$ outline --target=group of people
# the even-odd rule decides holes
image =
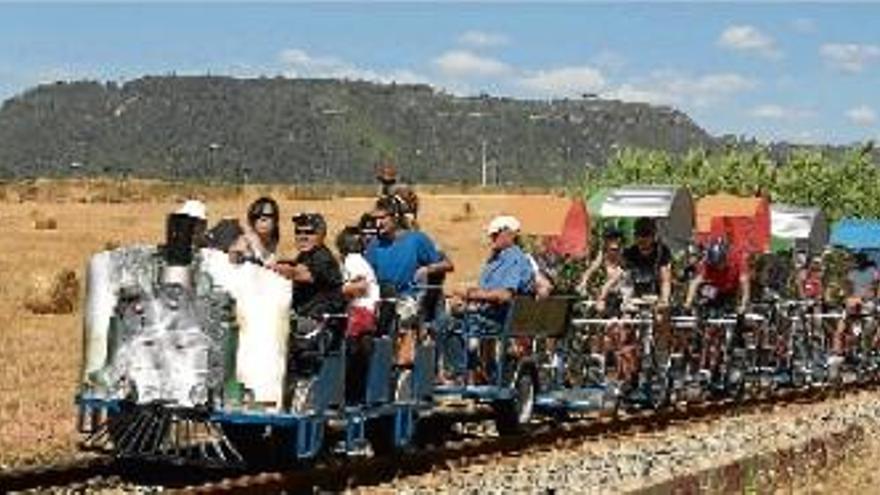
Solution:
[[[260,197],[248,207],[245,223],[222,248],[227,251],[232,263],[256,263],[291,281],[293,286],[292,312],[295,316],[291,332],[291,373],[315,373],[315,364],[298,357],[296,347],[302,336],[336,328],[345,336],[347,353],[347,402],[363,401],[368,366],[374,336],[391,333],[382,316],[390,308],[396,338],[395,364],[404,368],[412,364],[416,341],[435,338],[441,348],[441,359],[449,373],[441,373],[442,380],[465,371],[457,367],[463,359],[455,351],[447,352],[443,346],[461,348],[453,336],[463,320],[465,312],[477,314],[487,326],[500,327],[504,320],[505,309],[515,295],[534,293],[542,277],[534,261],[519,245],[520,222],[513,216],[498,216],[485,229],[491,248],[476,286],[457,290],[450,296],[452,312],[447,312],[442,287],[446,275],[454,270],[453,262],[419,226],[417,196],[393,191],[384,191],[372,208],[355,223],[341,228],[335,239],[336,254],[327,246],[328,224],[320,213],[299,213],[292,217],[296,256],[289,260],[279,254],[281,213],[278,203],[270,197]],[[188,201],[179,212],[196,216],[206,224],[205,206],[197,201]],[[210,244],[215,228],[204,234]]]
[[[866,252],[856,252],[847,257],[841,287],[845,319],[841,318],[834,327],[830,342],[831,366],[842,362],[850,351],[855,347],[855,342],[859,337],[859,332],[854,329],[856,323],[864,316],[873,314],[880,290],[880,273],[875,263]],[[797,276],[797,284],[798,294],[801,299],[813,302],[817,312],[828,305],[830,297],[826,274],[827,266],[822,256],[816,256],[808,261],[804,260]],[[875,334],[871,345],[876,350],[880,349],[880,338]]]
[[[679,277],[674,277],[670,250],[657,239],[655,226],[651,219],[643,218],[634,221],[634,243],[625,249],[623,232],[615,228],[604,229],[600,251],[584,272],[578,288],[581,294],[592,299],[599,314],[610,322],[600,342],[593,345],[611,364],[611,376],[625,385],[635,381],[639,365],[639,344],[635,328],[614,322],[622,316],[626,301],[637,299],[650,301],[654,306],[655,344],[679,351],[689,343],[677,341],[671,330],[668,310],[673,286],[677,284],[683,297],[679,301],[683,310],[691,311],[696,307],[719,315],[744,314],[755,294],[754,279],[748,253],[736,250],[725,238],[715,238],[700,246],[693,246],[687,251],[683,269],[679,270]],[[856,252],[848,256],[842,279],[842,289],[846,317],[839,319],[828,332],[829,362],[842,361],[849,350],[853,349],[857,331],[853,331],[853,322],[873,311],[873,305],[880,293],[880,270],[865,252]],[[804,258],[795,262],[793,297],[812,302],[815,311],[822,311],[829,301],[825,256],[818,254],[808,260]],[[718,357],[704,352],[696,357],[702,369],[714,368]],[[722,345],[720,330],[706,336],[704,351]]]
[[[248,207],[246,223],[226,248],[233,263],[254,262],[272,270],[293,283],[292,309],[296,319],[293,332],[301,336],[342,322],[347,343],[349,401],[362,400],[373,336],[390,333],[386,316],[390,311],[397,338],[395,364],[404,367],[411,365],[416,341],[432,338],[438,343],[441,381],[454,381],[469,375],[470,381],[489,380],[484,364],[492,351],[465,341],[463,327],[490,333],[500,331],[513,298],[520,295],[547,296],[553,291],[553,279],[520,244],[520,222],[513,216],[496,216],[485,229],[491,249],[481,269],[477,286],[455,290],[445,299],[442,282],[454,268],[453,262],[418,225],[418,198],[409,188],[396,189],[392,186],[383,188],[373,207],[354,224],[343,227],[335,238],[336,255],[326,244],[328,224],[320,213],[301,213],[292,217],[297,255],[291,260],[279,256],[281,214],[278,203],[270,197],[259,198]],[[653,218],[638,218],[633,225],[633,243],[625,248],[623,232],[615,228],[604,229],[600,250],[583,273],[577,290],[594,301],[597,312],[612,320],[622,316],[625,301],[638,299],[652,304],[656,341],[671,348],[677,345],[671,331],[669,312],[674,284],[684,289],[680,304],[687,310],[697,305],[727,314],[745,312],[754,291],[747,255],[732,248],[725,239],[713,239],[699,249],[689,250],[683,279],[674,277],[671,250],[660,241]],[[632,382],[639,368],[639,343],[633,327],[611,324],[600,343],[622,383]],[[854,316],[877,297],[880,274],[865,255],[856,255],[846,278],[846,309]],[[823,257],[818,256],[802,265],[796,276],[797,295],[802,299],[824,300]],[[830,344],[832,355],[844,355],[847,345],[848,321],[841,320]],[[205,218],[204,205],[190,201],[180,211]],[[294,358],[293,365],[308,369]]]

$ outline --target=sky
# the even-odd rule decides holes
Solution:
[[[205,74],[256,77],[262,76],[321,77],[428,83],[456,95],[488,94],[532,99],[577,98],[588,92],[602,97],[672,106],[686,112],[710,133],[809,143],[847,144],[880,136],[880,3],[556,3],[227,3],[59,3],[0,4],[0,99],[9,98],[39,83],[78,79],[125,81],[146,75]]]

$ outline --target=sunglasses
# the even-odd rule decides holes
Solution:
[[[310,229],[296,229],[295,231],[295,235],[298,236],[308,236],[315,235],[317,231]]]

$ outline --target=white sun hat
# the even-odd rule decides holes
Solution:
[[[504,230],[508,230],[514,232],[519,232],[521,227],[520,221],[515,217],[507,215],[494,217],[488,225],[486,230],[488,235],[492,235]]]
[[[187,200],[177,211],[178,214],[184,214],[197,219],[203,220],[207,220],[207,210],[206,206],[202,201],[196,200]]]

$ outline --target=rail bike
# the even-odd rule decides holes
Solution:
[[[344,337],[345,315],[325,314],[317,327],[302,326],[290,308],[291,282],[254,263],[232,264],[225,252],[208,248],[192,249],[187,220],[171,215],[164,246],[127,246],[96,254],[89,260],[81,386],[75,398],[83,447],[121,458],[214,466],[307,465],[323,455],[358,456],[421,448],[418,439],[436,426],[431,420],[443,415],[451,402],[465,403],[490,410],[499,435],[525,433],[536,418],[563,418],[584,413],[642,409],[659,410],[689,403],[772,394],[778,390],[873,380],[880,369],[880,336],[877,304],[865,303],[856,310],[779,297],[756,301],[742,314],[698,304],[691,312],[679,307],[658,308],[654,299],[627,297],[613,314],[581,296],[515,296],[492,326],[485,324],[478,309],[463,307],[453,330],[443,331],[425,316],[437,317],[437,305],[385,295],[380,302],[379,317],[362,382],[366,385],[356,394],[346,393],[347,343]],[[406,340],[402,320],[419,321],[420,330]],[[449,363],[452,348],[458,349],[458,362]],[[400,359],[403,342],[407,342],[406,359]]]

